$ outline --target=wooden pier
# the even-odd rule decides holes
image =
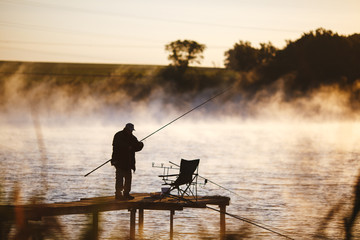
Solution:
[[[208,205],[214,205],[219,207],[220,216],[219,221],[219,232],[220,236],[225,236],[226,227],[225,218],[226,208],[230,203],[230,198],[222,196],[198,196],[197,201],[193,198],[184,198],[188,200],[181,200],[174,198],[167,197],[161,199],[157,196],[152,196],[148,193],[135,193],[131,194],[136,198],[132,200],[121,201],[123,200],[115,200],[114,196],[104,197],[85,198],[79,201],[42,204],[14,205],[0,205],[0,212],[1,220],[6,221],[14,221],[16,212],[22,212],[22,215],[25,222],[29,220],[40,220],[44,217],[74,214],[92,214],[93,218],[93,227],[96,236],[98,233],[98,216],[99,212],[124,210],[128,210],[130,213],[130,239],[135,239],[136,213],[138,210],[138,227],[139,231],[142,231],[144,224],[144,210],[165,210],[170,211],[170,239],[173,239],[173,224],[175,211],[180,211],[186,208],[207,208]]]

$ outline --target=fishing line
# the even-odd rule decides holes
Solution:
[[[278,235],[288,239],[295,240],[295,239],[287,235],[294,233],[286,233],[280,233],[282,232],[286,232],[286,231],[258,222],[254,220],[232,214],[225,211],[222,211],[212,207],[206,206],[206,208],[210,209],[217,212],[222,213],[234,218],[248,223],[257,227],[261,228],[270,232]],[[181,196],[174,195],[168,194],[167,196],[175,198],[177,198],[186,202],[188,202],[192,204],[197,204],[197,202],[192,201]]]
[[[236,215],[226,212],[221,212],[220,210],[207,206],[205,207],[220,213],[223,213],[234,218],[248,223],[253,225],[271,232],[279,235],[285,238],[295,240],[293,237],[289,237],[289,235],[294,234],[296,233],[286,231],[269,225],[262,223],[258,222],[258,221]],[[302,233],[303,237],[305,235],[309,237],[315,238],[319,238],[320,235],[312,234],[306,234]],[[325,239],[332,240],[332,238],[324,237],[326,236],[322,236],[320,237],[321,239]]]
[[[204,105],[212,100],[230,90],[230,89],[234,87],[232,86],[228,88],[213,96],[200,104],[196,106],[190,110],[166,124],[150,134],[144,138],[139,141],[141,142],[145,140],[156,133],[160,131],[171,124],[180,119],[188,114]],[[106,164],[112,160],[110,159],[108,160],[99,166],[88,173],[83,176],[86,177],[90,174]]]
[[[250,224],[258,227],[273,233],[288,239],[296,240],[295,239],[284,234],[279,232],[280,229],[277,229],[277,231],[273,230],[275,228],[273,227],[269,227],[264,224],[248,219],[243,217],[239,216],[226,212],[221,211],[217,209],[207,206],[206,207],[206,208],[225,214],[239,220],[246,222]]]

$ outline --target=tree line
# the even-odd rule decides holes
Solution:
[[[239,83],[242,90],[250,95],[255,93],[261,89],[270,90],[273,85],[281,79],[282,81],[286,97],[291,98],[305,95],[314,90],[324,86],[336,85],[341,88],[350,91],[355,100],[360,100],[360,51],[360,34],[355,34],[348,36],[344,36],[322,28],[304,34],[298,39],[294,41],[287,41],[286,46],[282,49],[278,49],[273,46],[271,42],[265,43],[261,43],[259,48],[253,47],[250,42],[241,40],[224,53],[225,57],[224,63],[227,70],[234,71],[239,73],[250,72],[254,73],[252,79]],[[172,53],[168,56],[172,61],[164,76],[178,82],[178,86],[187,81],[185,74],[188,68],[190,62],[195,60],[200,61],[202,57],[202,53],[206,46],[192,41],[191,48],[187,47],[189,40],[183,42],[179,40],[166,46],[166,50]],[[189,54],[178,54],[182,51]],[[184,48],[179,48],[180,44]],[[188,81],[185,85],[189,85]]]

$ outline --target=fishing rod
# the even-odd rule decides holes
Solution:
[[[166,127],[171,124],[188,114],[193,111],[209,102],[215,98],[223,94],[231,89],[233,87],[230,87],[208,99],[202,103],[198,105],[190,110],[186,112],[180,116],[171,121],[160,128],[147,136],[140,141],[143,141],[149,137],[153,135]]]
[[[171,124],[188,114],[204,105],[212,100],[217,97],[223,94],[231,89],[233,87],[230,87],[226,89],[215,95],[198,105],[173,120],[161,127],[144,138],[139,141],[141,142],[145,140],[156,133],[160,131]],[[99,166],[88,173],[83,176],[86,177],[93,172],[100,168],[112,160],[110,159],[108,160]]]

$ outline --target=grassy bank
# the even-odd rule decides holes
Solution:
[[[233,72],[222,69],[202,68],[190,68],[180,77],[170,71],[168,67],[164,66],[140,65],[93,64],[57,63],[15,62],[3,62],[0,62],[0,87],[2,108],[7,104],[16,105],[14,97],[26,99],[33,104],[47,106],[49,109],[49,104],[53,105],[57,98],[66,99],[71,103],[76,103],[90,97],[101,105],[109,107],[114,106],[121,106],[124,102],[124,100],[133,102],[146,101],[155,94],[162,91],[164,99],[170,99],[179,94],[186,95],[197,95],[209,89],[216,89],[221,88],[224,84],[234,82],[236,79],[237,74]]]

